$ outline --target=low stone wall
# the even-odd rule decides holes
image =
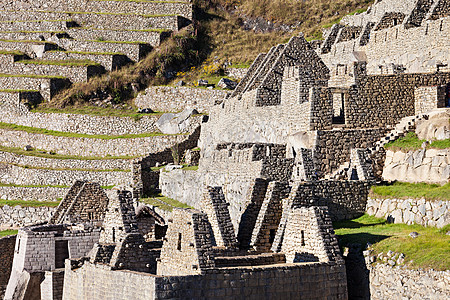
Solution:
[[[172,112],[181,111],[188,107],[193,108],[202,113],[208,113],[215,102],[222,101],[228,93],[227,91],[217,90],[211,90],[199,88],[157,86],[155,87],[150,87],[140,94],[138,96],[134,101],[135,105],[140,108],[150,108],[155,111],[167,111]]]
[[[140,120],[136,121],[129,117],[94,116],[78,114],[52,113],[31,113],[23,109],[17,110],[6,109],[6,107],[0,106],[1,113],[0,118],[0,122],[10,123],[25,126],[48,129],[58,131],[85,134],[123,135],[124,134],[139,134],[149,132],[160,132],[155,125],[160,116],[156,115],[143,116]]]
[[[132,179],[132,175],[131,171],[94,171],[72,170],[63,170],[41,169],[26,168],[0,162],[0,182],[7,184],[28,185],[69,185],[78,180],[93,181],[98,183],[102,186],[118,185],[123,184],[131,184]]]
[[[384,180],[393,181],[398,180],[398,181],[415,183],[420,182],[444,184],[448,182],[450,178],[450,149],[420,149],[420,150],[404,152],[400,151],[386,151],[386,157],[382,176]]]
[[[46,1],[45,3],[25,0],[21,0],[18,5],[13,2],[7,3],[1,3],[0,6],[3,9],[27,9],[54,11],[60,11],[64,12],[68,11],[79,12],[77,11],[88,12],[115,13],[128,13],[132,12],[136,14],[151,15],[174,14],[179,15],[192,20],[192,5],[187,1],[168,2],[161,1],[157,2],[125,1],[109,1],[69,0],[64,1],[64,6],[61,6],[61,2],[56,0]]]
[[[65,155],[106,157],[107,156],[142,156],[151,153],[156,153],[183,141],[189,137],[186,135],[172,135],[154,136],[139,138],[100,139],[92,138],[81,138],[65,137],[30,133],[23,131],[17,131],[4,129],[0,129],[0,144],[7,147],[12,147],[23,148],[28,145],[36,149],[44,149],[47,151],[53,151],[59,154]]]
[[[125,159],[115,159],[93,160],[60,159],[21,155],[13,153],[0,151],[0,162],[27,167],[38,168],[61,169],[74,169],[81,170],[79,169],[92,170],[131,170],[131,160]]]
[[[333,263],[309,263],[289,264],[254,267],[227,268],[208,271],[203,275],[177,276],[162,277],[150,274],[126,271],[112,271],[106,266],[94,265],[86,261],[81,268],[71,270],[70,263],[66,265],[63,300],[78,299],[99,299],[100,294],[102,298],[121,299],[129,299],[129,295],[133,294],[133,299],[179,299],[183,298],[208,299],[228,299],[248,297],[252,299],[295,299],[300,295],[305,299],[346,299],[347,291],[345,276],[345,266]],[[136,290],[136,286],[143,287]]]
[[[69,189],[67,188],[45,187],[24,187],[4,186],[0,186],[0,199],[7,200],[19,200],[30,201],[34,200],[39,201],[54,201],[58,199],[58,198],[62,199]]]
[[[370,299],[376,300],[395,299],[447,299],[450,294],[450,270],[445,271],[423,270],[410,270],[405,267],[392,267],[386,264],[376,264],[368,267],[370,273],[369,277],[370,285]]]
[[[441,228],[450,223],[450,202],[440,200],[432,201],[428,201],[423,198],[421,199],[393,199],[389,198],[385,199],[370,197],[367,202],[366,212],[370,215],[380,218],[385,218],[392,223],[417,224],[425,226],[434,226]]]
[[[16,206],[12,207],[8,205],[4,205],[3,207],[0,207],[0,226],[4,228],[18,228],[46,222],[50,219],[51,215],[56,208],[52,207],[26,207]]]
[[[16,235],[10,236],[0,238],[0,262],[1,260],[0,269],[0,299],[3,299],[6,288],[11,272],[14,254],[15,245],[16,239]]]

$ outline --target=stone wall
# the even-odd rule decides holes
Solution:
[[[415,100],[415,115],[428,112],[434,109],[439,108],[446,107],[446,86],[429,86],[427,87],[419,87],[415,88],[414,94]]]
[[[370,183],[366,181],[329,181],[322,180],[318,181],[301,182],[294,185],[288,198],[291,203],[300,206],[327,206],[332,221],[343,220],[349,220],[360,216],[364,214],[370,187]]]
[[[226,70],[227,76],[240,80],[244,78],[247,73],[249,69],[250,68],[227,68]]]
[[[13,261],[15,245],[16,239],[16,235],[0,238],[0,261],[2,262],[0,265],[0,298],[3,299],[6,288],[11,272]]]
[[[417,224],[424,226],[434,226],[441,228],[449,224],[450,224],[450,205],[449,201],[439,200],[427,200],[423,198],[419,199],[407,198],[408,199],[385,198],[378,198],[375,196],[371,196],[367,201],[366,212],[370,215],[380,218],[385,218],[387,221],[392,223]]]
[[[421,182],[443,184],[447,183],[450,178],[450,149],[420,149],[420,150],[404,152],[387,150],[382,176],[384,180],[393,181],[398,181],[416,183]]]
[[[145,115],[140,119],[136,121],[129,117],[96,116],[77,114],[55,113],[33,113],[28,111],[27,107],[15,99],[12,99],[8,104],[6,99],[2,97],[0,121],[24,126],[40,128],[57,131],[85,134],[115,135],[134,134],[138,134],[150,132],[159,132],[155,124],[161,115]]]
[[[34,168],[45,168],[57,170],[59,169],[88,170],[106,171],[117,170],[127,171],[131,169],[131,160],[127,159],[114,159],[92,160],[62,159],[57,159],[42,157],[21,155],[9,152],[4,152],[0,151],[0,161],[8,164],[25,167]]]
[[[2,3],[0,6],[3,9],[19,9],[40,10],[68,12],[92,12],[115,13],[127,14],[131,12],[144,15],[163,15],[176,14],[192,20],[192,4],[183,0],[175,2],[168,1],[150,2],[118,1],[111,0],[107,1],[71,0],[65,1],[63,8],[59,0],[46,1],[45,4],[38,2],[26,0],[23,0],[18,3]]]
[[[203,275],[162,277],[149,274],[124,271],[111,271],[104,267],[86,262],[81,268],[71,270],[70,265],[66,265],[63,300],[73,300],[81,298],[90,299],[106,298],[119,299],[128,299],[131,293],[135,299],[168,299],[189,297],[200,298],[228,299],[233,298],[264,299],[296,299],[300,295],[306,299],[322,299],[326,296],[330,299],[345,299],[347,295],[344,265],[332,263],[309,263],[254,267],[225,268],[207,272]],[[294,282],[300,282],[303,284],[291,284]],[[135,289],[136,284],[141,288]]]
[[[60,170],[33,168],[13,165],[0,162],[0,181],[5,184],[28,185],[66,186],[71,184],[76,180],[84,180],[97,182],[102,186],[107,186],[125,184],[132,184],[132,173],[129,171],[101,171],[70,170]]]
[[[9,228],[17,228],[43,223],[48,221],[55,210],[55,207],[29,207],[13,206],[5,205],[0,208],[0,227]]]
[[[59,198],[62,199],[68,190],[68,188],[46,187],[32,187],[0,186],[0,199],[7,200],[23,200],[27,201],[31,200],[44,201],[54,201]]]
[[[193,108],[202,113],[208,113],[213,105],[218,102],[220,102],[226,97],[229,92],[220,90],[210,90],[201,88],[157,86],[155,87],[149,87],[134,100],[135,105],[140,108],[150,108],[154,111],[169,112],[175,112],[182,111],[186,108]]]
[[[92,157],[93,156],[103,157],[110,156],[141,156],[165,150],[167,147],[183,141],[189,137],[186,135],[161,135],[139,138],[129,138],[107,139],[87,138],[65,137],[30,133],[23,131],[17,131],[4,129],[0,129],[0,144],[7,147],[23,148],[29,145],[36,149],[44,149],[47,151],[53,151],[59,154],[65,155],[84,156]]]
[[[345,123],[347,127],[354,128],[362,128],[385,127],[391,125],[395,125],[402,117],[414,115],[415,111],[415,88],[426,86],[442,86],[450,82],[450,73],[416,74],[407,74],[385,75],[381,76],[373,75],[366,75],[366,63],[355,64],[356,85],[351,87],[349,91],[349,99],[344,103],[345,115]]]
[[[315,161],[315,166],[319,174],[325,174],[330,173],[344,163],[350,160],[351,148],[366,148],[373,147],[375,143],[385,135],[386,129],[372,129],[350,130],[343,130],[339,130],[317,131],[315,139],[315,145],[313,149],[313,154]]]
[[[381,263],[369,266],[370,298],[375,300],[403,298],[404,299],[446,299],[450,293],[450,271],[420,270],[410,270],[405,267],[398,266],[392,267],[387,264]]]

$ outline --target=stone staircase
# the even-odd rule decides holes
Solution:
[[[384,137],[375,143],[374,147],[368,148],[364,150],[368,152],[367,153],[369,158],[373,157],[382,150],[387,143],[392,142],[404,136],[409,132],[415,128],[416,122],[426,117],[425,113],[414,116],[410,116],[402,118],[388,134]],[[334,171],[332,173],[325,176],[325,179],[330,180],[344,180],[350,177],[348,174],[351,166],[351,161],[347,161],[341,165]]]
[[[22,91],[40,92],[44,100],[50,100],[56,92],[72,83],[86,81],[90,78],[119,68],[127,64],[140,61],[155,47],[159,46],[163,39],[190,23],[192,19],[192,4],[187,1],[130,1],[108,0],[71,0],[67,1],[55,0],[39,2],[24,0],[22,1],[3,1],[0,6],[0,90],[7,93]],[[65,84],[56,84],[51,92],[44,88],[40,88],[39,82],[44,82],[41,86],[49,87],[45,82],[57,78]],[[33,83],[28,83],[28,78],[33,78]]]

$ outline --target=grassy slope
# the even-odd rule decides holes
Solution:
[[[386,253],[390,250],[399,253],[405,254],[405,263],[411,267],[416,268],[432,268],[438,270],[446,270],[450,269],[450,236],[445,233],[450,230],[450,225],[440,229],[415,225],[393,224],[386,224],[385,219],[379,219],[366,215],[350,221],[335,222],[333,225],[341,247],[344,247],[350,244],[358,243],[364,246],[368,243],[372,243],[375,254]],[[421,235],[414,239],[408,235],[413,231],[417,232]]]
[[[113,98],[113,102],[120,103],[128,101],[135,96],[135,91],[144,89],[150,85],[167,84],[171,81],[164,77],[168,70],[178,72],[188,70],[193,66],[215,63],[220,64],[227,61],[237,65],[248,64],[260,53],[268,51],[272,46],[286,42],[294,35],[303,32],[309,39],[321,37],[321,29],[339,21],[346,14],[357,11],[363,11],[374,0],[336,0],[331,2],[327,0],[243,0],[239,1],[229,0],[197,0],[195,2],[197,20],[194,29],[190,27],[181,31],[164,42],[144,59],[138,63],[99,77],[92,78],[86,83],[77,83],[67,90],[62,92],[49,103],[45,104],[46,107],[70,107],[86,103],[91,96],[105,92]],[[257,33],[251,30],[247,31],[242,28],[243,19],[239,16],[244,14],[253,17],[261,17],[267,20],[289,25],[301,23],[293,32],[281,32]]]
[[[394,151],[402,151],[406,152],[412,150],[416,150],[421,149],[422,145],[427,140],[419,140],[418,136],[413,132],[408,132],[405,136],[387,144],[385,146],[386,149]],[[433,141],[427,145],[427,148],[442,149],[450,148],[450,138],[445,140],[439,140]]]
[[[421,198],[423,197],[428,200],[450,200],[450,182],[442,186],[435,184],[418,183],[416,184],[412,183],[397,182],[387,185],[381,185],[372,187],[371,192],[372,197],[376,197],[405,198]]]
[[[344,16],[351,13],[364,11],[374,1],[370,0],[306,0],[302,1],[294,0],[242,0],[238,1],[228,0],[213,0],[211,1],[198,1],[200,7],[209,14],[200,19],[202,26],[206,29],[206,33],[209,38],[209,45],[212,49],[210,57],[221,60],[227,60],[233,63],[249,63],[260,53],[266,51],[277,44],[286,42],[291,37],[302,31],[307,39],[317,39],[322,37],[322,27],[328,27],[337,22]],[[289,25],[301,24],[292,32],[285,33],[281,32],[259,33],[242,30],[243,18],[238,15],[250,16],[254,18],[261,17],[271,22]],[[229,13],[234,7],[238,7],[236,13]]]

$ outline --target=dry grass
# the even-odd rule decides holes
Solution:
[[[322,38],[322,27],[328,27],[337,22],[344,16],[351,13],[364,11],[374,0],[307,0],[303,1],[293,0],[243,0],[239,1],[227,0],[213,0],[211,1],[198,1],[200,7],[208,13],[199,18],[210,39],[210,44],[212,48],[211,57],[221,60],[226,60],[235,63],[247,63],[252,61],[259,53],[268,51],[273,46],[285,42],[292,36],[302,32],[308,40]],[[244,18],[240,16],[247,16],[255,18],[261,17],[268,21],[281,24],[299,25],[293,32],[285,33],[280,32],[258,33],[242,29],[241,25]]]

